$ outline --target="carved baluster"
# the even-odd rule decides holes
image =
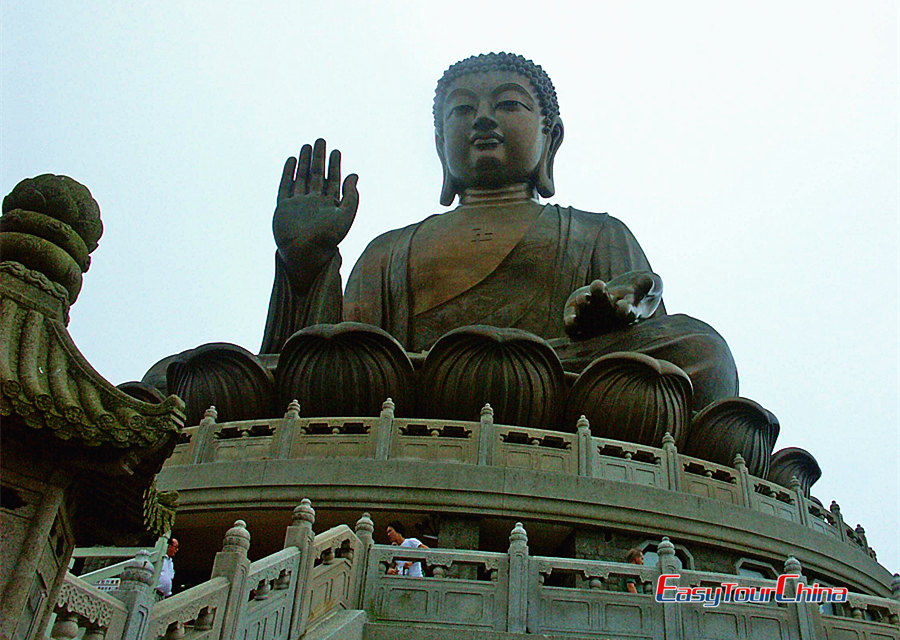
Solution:
[[[268,599],[271,589],[270,582],[264,579],[260,580],[255,590],[255,595],[254,600],[261,601]]]
[[[357,608],[363,608],[364,594],[369,570],[368,566],[370,551],[374,543],[373,539],[374,525],[369,513],[365,512],[355,524],[355,532],[361,543],[361,552],[354,565],[355,600]]]
[[[496,439],[496,432],[494,422],[494,413],[490,404],[485,404],[480,413],[480,421],[478,447],[478,464],[488,466],[493,464],[494,451]]]
[[[183,640],[185,637],[185,632],[184,623],[179,621],[170,623],[162,640]]]
[[[125,567],[121,575],[119,587],[110,594],[122,601],[128,611],[128,615],[122,637],[125,640],[136,640],[143,637],[147,634],[151,610],[157,599],[154,578],[154,568],[147,551],[140,551]]]
[[[527,619],[528,581],[529,548],[527,544],[528,540],[527,533],[521,522],[517,522],[510,534],[509,557],[509,583],[507,629],[508,633],[525,633]]]
[[[55,624],[54,624],[50,635],[53,640],[73,640],[77,637],[80,630],[79,617],[77,614],[68,612],[60,612],[57,616]]]
[[[739,486],[742,506],[752,509],[756,501],[754,499],[754,491],[745,459],[739,452],[734,458],[734,467],[737,472],[737,479]]]
[[[845,527],[839,504],[833,500],[829,509],[833,515],[836,521],[835,526],[837,527],[841,541],[847,541],[846,527]]]
[[[243,604],[248,600],[247,593],[248,588],[247,581],[250,563],[247,556],[250,545],[250,534],[243,520],[237,520],[231,529],[227,531],[224,538],[222,551],[216,554],[211,577],[225,577],[229,583],[229,591],[225,610],[223,617],[222,638],[231,638],[234,634],[235,626],[240,615]]]
[[[291,575],[286,569],[282,569],[274,582],[274,590],[283,590],[289,588],[290,584]]]
[[[298,401],[294,399],[289,404],[282,420],[277,427],[277,431],[271,442],[270,446],[269,457],[273,459],[286,459],[290,457],[290,453],[294,436],[299,431],[300,415],[300,406]]]
[[[301,555],[298,571],[297,583],[292,610],[290,632],[289,637],[294,638],[300,637],[305,631],[308,618],[311,592],[309,586],[315,559],[313,525],[315,521],[315,511],[312,507],[309,499],[303,498],[300,504],[294,509],[292,525],[287,528],[284,547],[296,546],[300,551]]]
[[[195,622],[194,629],[197,631],[203,631],[212,629],[215,615],[215,610],[207,606],[201,609]]]
[[[385,460],[390,457],[395,406],[391,398],[387,398],[383,403],[380,415],[375,425],[375,459],[380,460]]]
[[[671,433],[667,432],[663,435],[662,444],[662,448],[664,452],[669,491],[681,491],[681,476],[682,470],[679,461],[679,457],[674,437]]]
[[[805,493],[800,481],[796,475],[792,475],[790,479],[790,487],[793,493],[793,498],[797,506],[799,518],[799,522],[804,526],[808,526],[809,522],[809,514],[805,507]]]
[[[864,550],[868,550],[867,538],[866,537],[865,530],[861,524],[856,524],[855,531],[859,544]]]
[[[192,460],[193,464],[199,464],[213,461],[214,457],[213,444],[216,427],[217,413],[215,406],[210,406],[206,411],[191,441],[193,445],[193,455]]]
[[[801,640],[813,640],[824,637],[824,630],[822,626],[818,603],[799,602],[788,606],[795,607],[800,633]],[[801,564],[797,558],[791,556],[786,559],[784,566],[784,575],[799,575],[797,579],[787,579],[786,584],[786,597],[792,597],[796,596],[798,583],[806,583],[802,570]]]
[[[581,415],[577,422],[576,426],[578,453],[578,472],[580,476],[589,477],[594,477],[595,459],[595,448],[590,429],[590,424],[586,416]]]
[[[104,640],[106,632],[106,630],[95,624],[93,624],[88,626],[83,636],[82,640]]]
[[[679,574],[680,572],[676,558],[674,545],[668,537],[664,537],[657,547],[658,561],[658,569],[661,574]],[[682,638],[682,620],[683,606],[675,603],[663,603],[665,637]]]

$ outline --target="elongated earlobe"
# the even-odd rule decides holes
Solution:
[[[435,141],[437,152],[442,165],[442,185],[440,195],[440,204],[444,206],[450,206],[453,202],[457,194],[443,151],[443,140],[440,136],[436,134]]]
[[[546,198],[555,194],[555,188],[553,178],[553,164],[555,160],[555,156],[562,142],[564,135],[564,128],[561,119],[557,117],[554,122],[544,147],[540,163],[537,170],[536,181],[536,185],[539,195]]]

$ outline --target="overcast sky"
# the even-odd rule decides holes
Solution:
[[[259,350],[274,269],[271,218],[283,159],[320,135],[343,152],[345,170],[358,172],[361,203],[355,225],[342,246],[345,277],[368,241],[383,231],[409,224],[437,211],[441,172],[434,148],[431,108],[435,82],[447,66],[471,54],[504,50],[520,53],[544,66],[557,87],[566,136],[555,166],[556,203],[613,214],[629,225],[665,284],[666,309],[706,320],[726,338],[738,364],[742,393],[776,413],[782,428],[776,448],[799,445],[814,453],[824,472],[813,492],[827,505],[836,498],[849,524],[863,523],[883,565],[900,571],[900,477],[898,269],[898,141],[898,2],[539,2],[492,3],[206,2],[86,3],[5,0],[2,4],[2,107],[0,187],[7,194],[20,179],[47,172],[67,174],[87,185],[99,203],[106,230],[71,315],[70,332],[90,363],[113,383],[140,378],[157,359],[207,342],[224,341]]]

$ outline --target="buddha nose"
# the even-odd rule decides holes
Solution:
[[[494,117],[492,105],[485,101],[481,101],[479,104],[475,119],[473,123],[473,129],[480,131],[489,131],[497,127],[498,123]]]

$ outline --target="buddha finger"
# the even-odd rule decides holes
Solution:
[[[308,191],[308,182],[310,166],[310,160],[312,152],[312,147],[308,144],[304,144],[301,149],[298,159],[297,173],[293,193],[293,195],[305,195]]]
[[[286,160],[278,190],[277,203],[289,198],[293,195],[295,181],[294,177],[297,165],[297,159],[292,156]]]
[[[312,154],[308,184],[308,193],[323,193],[325,167],[325,143],[324,139],[320,138],[315,141]]]
[[[342,198],[339,204],[340,209],[345,212],[350,214],[350,221],[351,225],[358,207],[359,201],[359,196],[357,188],[358,174],[350,174],[344,180],[342,188]]]
[[[339,150],[335,149],[331,151],[329,158],[328,173],[325,183],[325,194],[331,196],[334,200],[337,204],[340,196],[340,175],[341,155]]]

